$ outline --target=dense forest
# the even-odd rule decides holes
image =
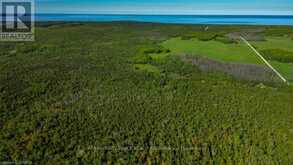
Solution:
[[[26,161],[38,164],[90,163],[123,164],[293,164],[293,87],[278,81],[252,81],[241,79],[219,71],[205,71],[175,55],[165,55],[173,52],[159,45],[170,38],[179,37],[183,39],[197,38],[203,42],[211,40],[227,44],[233,44],[238,41],[225,37],[227,33],[242,31],[246,29],[261,29],[264,36],[282,36],[293,37],[293,27],[279,26],[266,27],[248,26],[210,26],[209,32],[204,33],[205,26],[121,22],[109,23],[70,23],[51,22],[51,23],[37,23],[35,42],[17,43],[0,43],[0,162],[19,162]],[[277,49],[263,51],[266,57],[285,62],[292,63],[292,53]],[[276,55],[276,51],[282,53]]]

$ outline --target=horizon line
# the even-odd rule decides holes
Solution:
[[[41,13],[35,13],[35,15],[42,14],[60,14],[75,15],[73,14],[80,15],[126,15],[143,16],[293,16],[293,14],[186,14],[174,13],[166,14],[168,13],[156,14],[152,14],[144,13],[146,14],[132,13],[76,13],[72,12],[68,13],[54,12],[43,12]]]

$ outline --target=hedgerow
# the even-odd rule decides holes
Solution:
[[[262,50],[261,52],[265,58],[269,60],[273,60],[286,63],[293,63],[293,52],[288,51],[280,49],[265,49],[267,50]]]

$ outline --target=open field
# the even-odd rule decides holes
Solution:
[[[232,32],[246,31],[250,29],[261,29],[266,38],[274,37],[293,36],[293,27],[220,26],[210,26],[208,35],[204,33],[205,26],[187,25],[176,25],[122,22],[110,23],[48,23],[37,24],[36,42],[26,43],[0,43],[0,161],[30,161],[36,164],[96,163],[117,164],[293,164],[293,87],[278,82],[262,81],[251,81],[236,78],[218,70],[206,72],[192,64],[192,55],[200,55],[222,62],[213,64],[223,66],[228,62],[242,63],[245,68],[249,62],[259,67],[266,67],[258,63],[258,59],[241,43],[235,43],[224,36]],[[273,65],[280,65],[280,71],[291,76],[291,64],[273,61]],[[180,55],[175,54],[190,53],[190,62],[184,61]],[[289,44],[281,44],[275,48],[291,51]],[[268,49],[264,43],[257,43],[257,50]],[[216,35],[221,36],[220,41],[214,37]],[[231,64],[229,66],[237,68],[237,65]],[[194,37],[195,32],[198,36]]]
[[[177,54],[191,54],[208,57],[209,58],[218,60],[222,61],[240,63],[261,64],[263,64],[262,63],[247,46],[247,45],[243,43],[231,44],[227,44],[217,41],[213,40],[209,41],[200,41],[197,39],[183,40],[180,38],[173,38],[162,43],[162,47],[163,46],[171,50],[172,53]]]
[[[266,36],[265,41],[262,41],[250,42],[259,49],[261,50],[266,49],[281,49],[293,52],[293,48],[292,46],[293,42],[292,38],[288,37],[267,37]]]
[[[184,39],[178,37],[176,38],[172,38],[168,40],[163,42],[161,45],[165,48],[170,50],[169,55],[182,55],[186,54],[198,56],[205,57],[216,60],[221,61],[232,63],[245,64],[251,64],[262,65],[266,67],[261,59],[244,43],[240,41],[236,41],[233,43],[224,43],[216,39],[216,38],[205,41],[200,40],[196,38]],[[262,53],[264,52],[266,58],[275,68],[279,70],[284,77],[290,81],[293,81],[293,43],[293,39],[286,37],[269,37],[262,41],[256,41],[250,42]],[[273,53],[269,54],[269,50],[275,50]],[[160,55],[151,55],[156,58]],[[285,53],[278,53],[281,51],[285,51]],[[269,58],[273,55],[274,58]]]

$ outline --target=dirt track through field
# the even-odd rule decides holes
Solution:
[[[260,54],[247,40],[241,36],[240,35],[240,39],[244,41],[256,54],[258,56],[263,60],[268,67],[274,71],[274,73],[276,73],[280,79],[286,83],[287,83],[287,81],[274,67]]]

